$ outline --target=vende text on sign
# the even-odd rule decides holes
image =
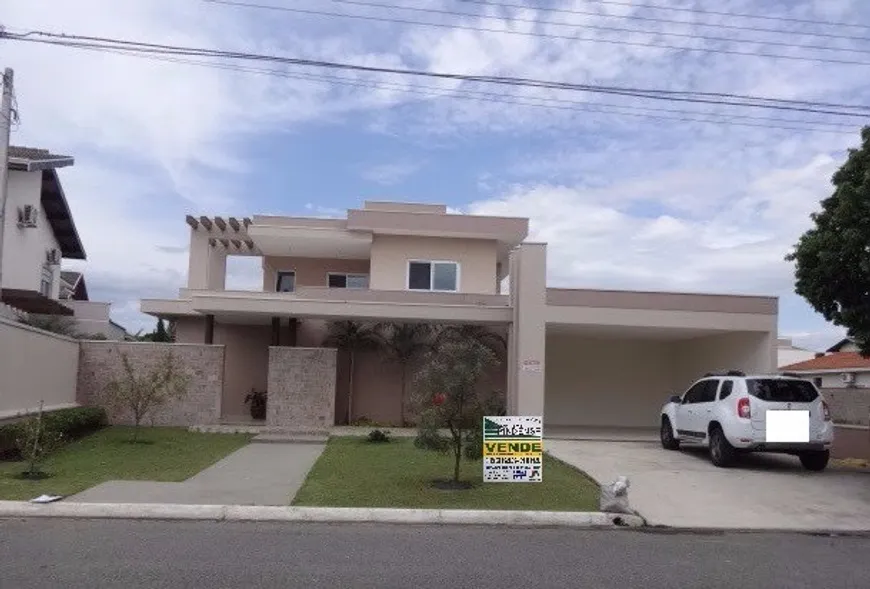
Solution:
[[[483,482],[540,482],[542,478],[543,450],[542,433],[542,418],[535,416],[495,416],[484,418],[483,429]]]

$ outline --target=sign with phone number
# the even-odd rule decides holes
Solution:
[[[533,416],[495,416],[484,417],[483,430],[483,482],[541,482],[543,461],[542,418]]]

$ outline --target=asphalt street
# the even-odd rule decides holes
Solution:
[[[645,589],[757,587],[772,588],[870,588],[870,538],[767,534],[664,534],[626,530],[523,529],[487,527],[329,524],[20,519],[0,521],[0,589],[61,588],[69,589],[120,588],[335,588],[560,588],[620,589],[636,587]]]

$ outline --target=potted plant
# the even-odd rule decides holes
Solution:
[[[251,392],[246,396],[245,403],[250,405],[250,413],[252,418],[256,420],[264,420],[266,417],[267,391],[258,391],[252,388]]]

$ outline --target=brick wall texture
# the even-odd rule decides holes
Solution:
[[[334,421],[337,359],[337,350],[329,348],[269,347],[269,358],[267,414],[267,426],[306,430],[313,429],[330,428]]]
[[[852,425],[870,425],[870,388],[826,388],[821,390],[829,406],[833,422]]]
[[[143,425],[174,426],[211,425],[219,423],[224,369],[224,347],[215,345],[121,342],[82,341],[80,345],[80,356],[77,389],[78,403],[107,406],[111,423],[122,425],[132,424],[132,417],[129,410],[109,409],[104,400],[105,389],[110,381],[121,376],[123,372],[122,353],[126,353],[134,369],[143,374],[159,365],[170,351],[176,362],[189,377],[187,391],[184,397],[157,408],[144,420]]]

